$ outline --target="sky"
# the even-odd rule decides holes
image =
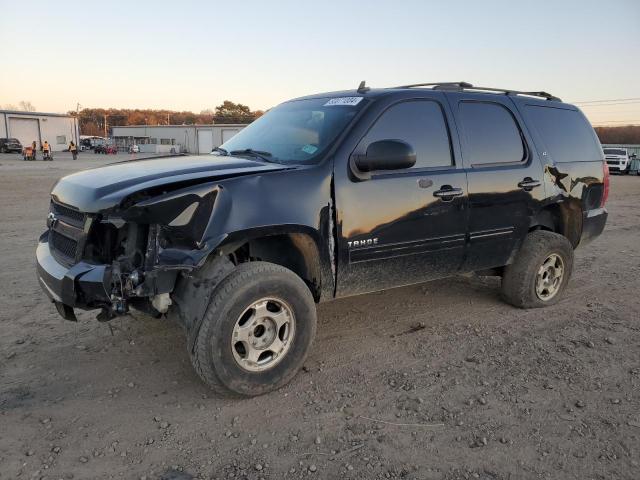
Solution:
[[[263,0],[219,1],[134,1],[0,0],[0,107],[27,99],[40,111],[62,112],[82,107],[147,108],[199,111],[216,106],[226,99],[248,105],[253,109],[266,109],[292,97],[327,91],[356,88],[361,79],[373,88],[434,81],[466,81],[476,85],[526,90],[546,90],[570,103],[625,99],[621,102],[579,103],[593,124],[640,123],[640,0],[636,0],[438,1]]]

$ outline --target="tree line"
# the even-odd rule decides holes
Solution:
[[[600,127],[595,127],[596,132],[602,144],[640,144],[640,126],[630,126]]]
[[[78,115],[80,130],[83,135],[90,135],[103,136],[113,126],[142,125],[178,125],[209,124],[213,123],[224,124],[236,123],[243,124],[250,123],[265,112],[259,110],[253,111],[246,105],[227,100],[213,109],[206,109],[198,113],[187,111],[182,111],[142,109],[86,108],[79,111],[69,111],[69,115]],[[640,144],[640,126],[626,125],[628,126],[594,127],[601,144]],[[19,106],[8,104],[2,105],[2,109],[11,110],[36,111],[35,106],[29,101],[19,101]]]
[[[68,111],[69,115],[78,116],[80,132],[84,135],[104,136],[106,131],[108,136],[110,127],[117,126],[140,125],[172,125],[215,124],[249,124],[265,112],[259,110],[253,111],[246,105],[225,100],[222,104],[212,109],[203,110],[199,113],[183,111],[145,109],[85,108],[78,111]]]

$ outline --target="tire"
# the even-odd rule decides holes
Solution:
[[[234,268],[213,290],[191,354],[192,363],[199,376],[218,394],[228,396],[256,396],[275,390],[289,382],[303,364],[314,338],[316,329],[316,312],[314,299],[308,287],[295,273],[281,266],[265,262],[249,262]],[[237,333],[244,321],[248,327],[251,342],[259,341],[258,330],[252,326],[262,318],[269,322],[269,318],[258,315],[258,308],[250,308],[256,305],[270,306],[264,303],[265,299],[275,299],[272,305],[292,314],[289,319],[293,318],[292,328],[290,322],[286,341],[287,347],[281,356],[271,355],[270,363],[265,364],[268,368],[241,358],[242,353],[260,351],[269,358],[268,351],[255,349],[245,342],[232,343],[232,338],[238,339]],[[277,326],[266,330],[280,337],[283,330]],[[268,337],[265,332],[260,338]]]
[[[515,258],[513,263],[505,267],[502,283],[502,296],[507,303],[520,308],[534,308],[545,307],[557,303],[562,296],[572,272],[574,253],[572,245],[564,236],[549,231],[537,230],[528,234]],[[562,269],[561,279],[556,277]]]

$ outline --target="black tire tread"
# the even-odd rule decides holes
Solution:
[[[225,386],[216,373],[212,365],[207,362],[205,353],[209,336],[206,331],[215,324],[214,314],[220,310],[220,305],[228,299],[232,292],[245,285],[247,281],[260,274],[277,273],[291,274],[298,278],[295,274],[286,268],[279,265],[266,262],[247,262],[239,265],[218,284],[213,291],[200,329],[193,350],[190,354],[192,364],[196,372],[205,383],[210,386],[216,395],[229,398],[243,398],[247,396],[232,391]],[[300,278],[301,285],[304,285],[312,302],[314,297]],[[289,380],[296,374],[294,370],[284,383]]]
[[[502,297],[507,303],[520,308],[536,308],[551,305],[559,301],[571,275],[573,264],[573,248],[567,238],[559,234],[544,230],[535,230],[527,235],[513,263],[505,267],[502,283]],[[551,300],[544,302],[536,297],[531,290],[531,283],[537,272],[537,265],[540,258],[548,255],[554,250],[562,253],[565,261],[565,275],[561,289]]]

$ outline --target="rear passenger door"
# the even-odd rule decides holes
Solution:
[[[356,139],[354,148],[337,161],[335,178],[339,251],[337,296],[342,296],[369,292],[446,276],[458,271],[464,257],[466,226],[466,173],[456,160],[460,150],[453,150],[449,126],[450,116],[444,96],[440,95],[436,99],[421,98],[407,99],[379,107],[372,120],[366,119],[368,129]],[[372,172],[371,179],[361,180],[349,175],[348,156],[363,154],[373,142],[389,139],[400,140],[409,144],[415,149],[417,159],[414,167],[402,170]]]
[[[469,214],[468,253],[462,271],[471,271],[500,266],[507,264],[514,250],[528,232],[532,220],[545,197],[542,166],[522,120],[509,97],[476,93],[451,93],[446,94],[455,116],[461,142],[463,159],[468,175]]]

